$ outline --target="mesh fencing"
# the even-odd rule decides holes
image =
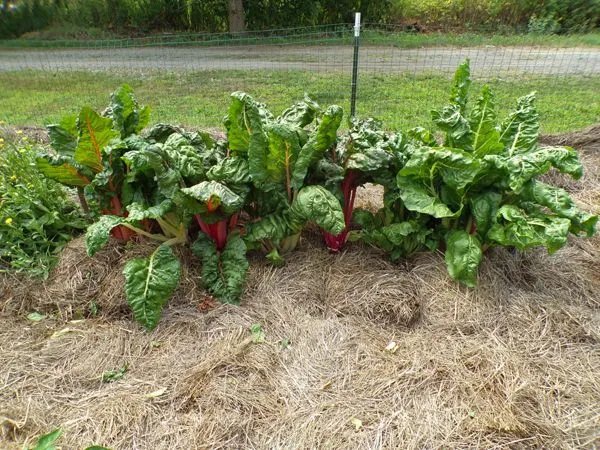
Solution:
[[[0,99],[9,97],[8,90],[17,88],[33,93],[26,103],[37,113],[45,110],[50,117],[64,108],[77,109],[73,101],[101,105],[105,98],[97,98],[97,92],[106,85],[127,82],[141,89],[141,100],[154,105],[157,112],[164,108],[154,120],[174,119],[187,125],[215,126],[220,123],[231,91],[244,90],[272,106],[276,112],[306,93],[321,103],[339,103],[349,112],[354,37],[351,23],[324,26],[232,34],[178,34],[139,38],[92,41],[0,41]],[[384,25],[366,24],[361,32],[358,68],[357,114],[380,117],[391,127],[410,125],[428,116],[428,111],[447,98],[450,77],[465,57],[470,59],[475,84],[488,83],[496,87],[510,97],[536,89],[541,95],[563,96],[570,103],[564,108],[573,108],[574,98],[582,86],[600,86],[600,49],[591,47],[473,46],[435,46],[411,48],[407,43],[411,36]],[[597,99],[581,103],[581,108],[598,108]],[[51,91],[51,102],[45,92],[36,104],[35,91]],[[18,120],[26,120],[27,112],[22,110]]]

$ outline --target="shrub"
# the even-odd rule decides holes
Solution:
[[[18,139],[8,138],[8,133],[0,132],[0,271],[22,271],[34,275],[45,276],[53,265],[59,252],[73,235],[83,232],[87,224],[72,199],[73,192],[64,190],[57,182],[40,177],[35,165],[36,149],[25,136]]]

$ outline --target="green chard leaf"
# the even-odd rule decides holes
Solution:
[[[495,111],[495,100],[491,89],[486,85],[482,90],[481,96],[480,96],[471,112],[469,121],[472,132],[472,148],[474,153],[478,156],[483,156],[487,154],[495,154],[501,152],[504,147],[500,140],[500,133],[496,127],[497,123],[497,119]]]
[[[170,211],[173,206],[173,201],[169,199],[165,199],[157,205],[147,206],[134,202],[127,206],[127,210],[129,214],[127,218],[128,221],[140,221],[146,219],[155,219],[163,217]]]
[[[527,213],[514,205],[504,205],[498,210],[496,222],[490,229],[487,235],[488,239],[501,245],[515,247],[522,251],[532,247],[542,245],[546,247],[549,253],[555,252],[566,244],[571,223],[569,219],[533,213]]]
[[[77,163],[69,157],[65,158],[60,156],[56,157],[46,155],[36,159],[36,166],[39,172],[49,178],[67,186],[76,187],[83,187],[90,184],[90,178],[81,173],[80,169],[76,168]]]
[[[344,213],[340,204],[336,197],[326,189],[321,186],[316,185],[312,186],[306,186],[299,191],[291,207],[290,211],[294,216],[302,218],[306,222],[313,222],[329,233],[336,235],[341,234],[345,227]]]
[[[475,222],[477,233],[480,237],[485,237],[489,229],[495,221],[498,209],[499,209],[502,198],[501,194],[491,191],[471,196],[470,202],[471,212]]]
[[[470,62],[468,58],[462,63],[460,64],[455,73],[454,78],[454,85],[452,90],[450,99],[451,103],[459,106],[462,115],[465,114],[468,98],[468,94],[471,83],[470,72]]]
[[[239,304],[249,264],[246,257],[246,245],[238,234],[229,234],[225,247],[220,254],[217,250],[214,241],[201,233],[191,248],[202,261],[202,281],[209,291],[223,303]]]
[[[79,140],[74,155],[76,161],[83,166],[88,167],[96,173],[103,170],[103,149],[114,139],[119,137],[119,133],[112,129],[112,119],[102,117],[89,107],[83,107],[79,115],[77,121],[77,126],[79,130]]]
[[[263,126],[271,117],[271,115],[262,104],[255,101],[252,97],[245,93],[241,92],[235,92],[231,94],[232,100],[230,106],[228,116],[225,123],[226,127],[230,150],[241,152],[248,152],[251,147],[257,146],[262,148],[267,145],[267,138],[263,131]]]
[[[460,148],[470,152],[473,150],[471,144],[473,138],[471,128],[468,120],[463,114],[459,105],[453,104],[444,107],[438,111],[432,111],[432,118],[434,122],[440,129],[446,133],[445,144],[447,147]]]
[[[35,446],[30,449],[34,450],[56,450],[56,441],[61,437],[62,433],[62,429],[58,428],[46,434],[39,437]]]
[[[535,99],[535,92],[518,99],[516,110],[509,115],[503,122],[501,126],[500,139],[507,150],[508,155],[511,156],[516,153],[521,153],[530,151],[535,149],[537,145],[539,130],[539,115],[534,105]]]
[[[455,230],[448,233],[446,237],[446,246],[445,259],[450,276],[456,280],[470,287],[475,287],[477,282],[477,277],[478,267],[482,259],[482,250],[480,241],[474,236],[462,230]]]
[[[181,192],[201,203],[208,212],[216,211],[220,207],[224,213],[229,214],[238,211],[243,205],[244,199],[223,184],[215,181],[204,181],[191,187],[181,189]]]
[[[181,267],[180,262],[169,246],[163,244],[158,247],[149,258],[139,258],[129,261],[125,266],[123,273],[125,277],[125,291],[127,300],[133,311],[135,319],[149,330],[155,328],[160,318],[162,308],[172,295],[179,282]]]
[[[598,221],[598,216],[583,211],[578,208],[571,198],[568,192],[563,189],[546,184],[539,181],[533,180],[526,184],[520,196],[525,201],[532,201],[547,208],[560,217],[566,218],[571,221],[570,231],[575,234],[585,233],[589,237],[594,236],[596,229],[596,225]]]
[[[98,221],[89,226],[86,233],[86,248],[88,256],[92,256],[108,242],[111,230],[122,223],[126,219],[122,217],[110,215],[101,215]]]
[[[278,122],[285,122],[301,128],[303,128],[313,122],[321,110],[318,104],[307,96],[306,95],[304,101],[297,102],[297,103],[283,111],[277,119]]]
[[[148,106],[140,108],[133,94],[133,90],[129,85],[124,84],[111,94],[111,103],[109,107],[110,115],[113,120],[115,128],[120,131],[121,137],[124,138],[133,134],[140,133],[147,124],[150,118],[150,110]]]
[[[343,111],[341,107],[332,104],[324,113],[321,118],[315,131],[311,133],[310,137],[300,151],[292,173],[292,187],[299,190],[303,185],[310,166],[320,160],[325,152],[337,141],[337,131],[341,123],[343,115]]]
[[[403,176],[399,173],[397,180],[397,184],[400,189],[400,197],[408,210],[430,215],[437,218],[452,217],[456,217],[461,211],[454,212],[434,193],[426,186],[419,182]]]
[[[59,124],[53,124],[46,126],[52,148],[60,155],[74,157],[78,139],[77,119],[77,115],[69,115],[62,118]]]

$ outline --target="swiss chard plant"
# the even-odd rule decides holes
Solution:
[[[111,95],[111,103],[102,115],[88,107],[82,108],[79,114],[66,116],[57,124],[47,126],[52,150],[40,156],[37,161],[38,170],[47,177],[63,184],[77,189],[82,208],[88,213],[88,198],[104,214],[123,216],[127,214],[125,208],[131,200],[125,181],[126,177],[126,167],[121,157],[129,148],[129,139],[145,127],[149,119],[150,108],[139,106],[130,87],[125,84]],[[128,240],[134,235],[128,230],[118,226],[113,233],[116,238],[122,241]]]
[[[536,178],[553,168],[577,179],[582,176],[583,170],[576,151],[568,147],[545,146],[538,144],[539,116],[534,105],[535,93],[519,98],[515,110],[503,120],[497,119],[493,93],[486,85],[472,107],[468,106],[468,90],[471,82],[469,64],[467,60],[457,71],[449,105],[433,113],[433,121],[443,136],[442,144],[432,143],[430,139],[414,139],[412,145],[405,146],[406,160],[396,179],[402,206],[410,211],[431,217],[432,236],[439,240],[451,276],[470,287],[476,284],[477,270],[485,249],[496,245],[512,247],[522,250],[542,245],[552,253],[565,245],[569,233],[591,236],[594,232],[598,217],[580,210],[564,190],[544,183]]]
[[[251,188],[246,209],[251,219],[247,225],[245,239],[251,248],[262,247],[268,254],[268,258],[275,263],[283,263],[279,252],[291,250],[296,246],[301,231],[307,222],[312,222],[330,233],[341,233],[344,227],[343,213],[338,200],[322,186],[310,183],[309,169],[328,149],[334,146],[337,140],[337,131],[342,120],[343,110],[337,106],[331,106],[324,111],[308,98],[286,110],[278,117],[274,117],[265,107],[246,94],[234,92],[227,122],[230,157],[248,161],[248,172]]]

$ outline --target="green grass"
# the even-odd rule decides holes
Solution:
[[[196,46],[277,45],[287,44],[310,45],[319,45],[352,44],[352,31],[348,27],[337,31],[333,28],[325,30],[298,29],[286,36],[264,36],[257,32],[250,32],[245,35],[232,35],[225,33],[181,33],[157,34],[140,37],[121,37],[95,28],[81,29],[68,27],[63,31],[56,28],[31,33],[20,39],[0,40],[0,48],[68,48],[77,47],[90,48],[125,47],[159,45]],[[585,47],[600,47],[600,32],[566,35],[508,34],[463,33],[431,33],[385,32],[368,26],[361,33],[362,44],[375,45],[391,45],[402,48],[409,48],[449,46],[469,47],[490,45],[497,46]]]
[[[32,125],[39,126],[56,121],[64,114],[77,112],[84,104],[100,110],[107,106],[109,93],[122,83],[127,82],[133,86],[139,101],[152,107],[152,122],[171,122],[193,127],[220,127],[229,103],[229,95],[232,91],[243,90],[269,105],[274,112],[279,112],[307,93],[321,104],[339,103],[349,112],[350,79],[346,76],[295,71],[218,71],[135,77],[129,77],[98,73],[51,73],[20,71],[0,74],[0,119],[14,126]],[[517,81],[494,81],[490,83],[497,94],[500,116],[507,113],[517,97],[533,90],[538,91],[538,105],[542,120],[542,128],[544,133],[556,133],[576,130],[600,121],[600,77],[540,78]],[[452,84],[448,78],[440,76],[363,75],[359,80],[357,112],[361,116],[374,116],[383,120],[387,128],[400,129],[429,124],[430,110],[445,104]],[[482,83],[476,82],[475,88],[480,88]]]

